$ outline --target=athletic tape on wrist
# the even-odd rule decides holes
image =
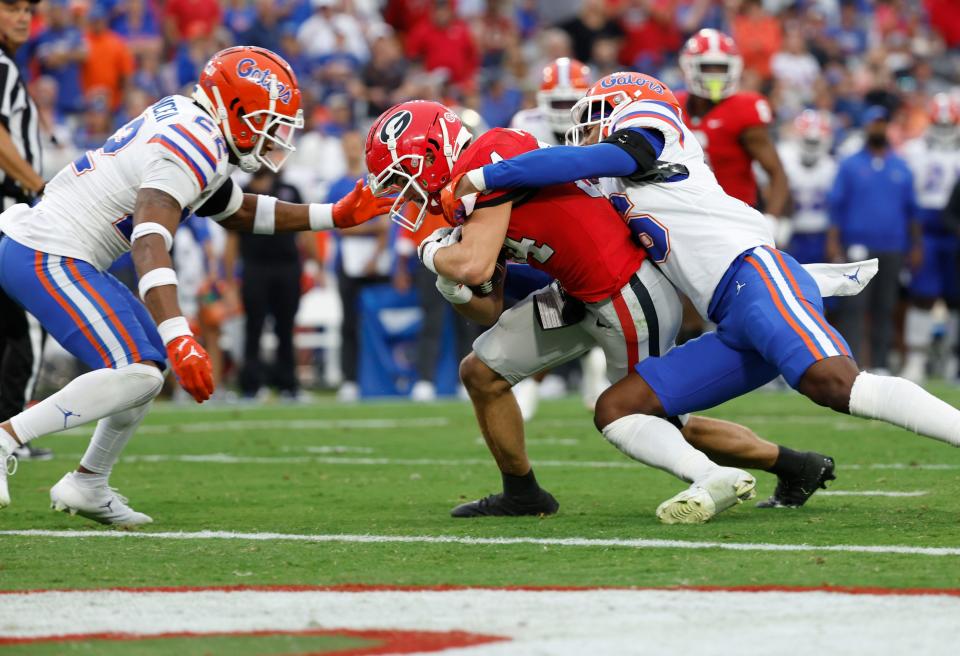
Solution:
[[[164,226],[155,222],[144,222],[135,225],[131,233],[130,241],[131,245],[138,239],[147,235],[153,234],[160,235],[164,242],[167,253],[172,249],[173,243],[173,237],[169,230]]]
[[[478,191],[486,191],[486,182],[482,167],[468,171],[465,176]]]
[[[182,336],[192,336],[193,334],[190,329],[188,320],[182,316],[176,316],[168,319],[160,323],[157,327],[157,329],[165,346],[175,339]]]
[[[437,289],[441,294],[445,300],[454,305],[467,304],[473,297],[473,292],[468,286],[457,283],[439,275],[435,284]]]
[[[433,273],[437,274],[438,273],[435,267],[434,260],[436,254],[440,247],[440,243],[432,241],[423,245],[420,258],[424,266]]]
[[[253,230],[253,234],[260,234],[271,235],[275,233],[275,208],[277,201],[276,197],[264,195],[258,195]]]
[[[311,231],[321,231],[331,229],[335,227],[333,216],[333,204],[325,204],[311,203],[309,206],[309,222]]]
[[[156,287],[168,285],[178,285],[178,278],[176,273],[172,268],[162,267],[150,271],[144,274],[140,279],[138,285],[139,294],[141,299],[145,299],[146,293],[150,290]]]

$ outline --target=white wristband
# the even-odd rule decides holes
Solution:
[[[481,192],[487,190],[484,173],[482,167],[468,171],[465,176],[476,189],[477,191]]]
[[[456,305],[467,304],[473,297],[473,291],[467,286],[449,279],[442,276],[438,276],[435,284],[437,289],[444,298],[450,303]]]
[[[311,231],[321,231],[333,229],[335,225],[333,217],[333,204],[325,204],[311,203],[309,206],[309,222]]]
[[[178,285],[178,278],[176,273],[172,268],[166,267],[162,267],[146,272],[140,279],[138,285],[139,294],[141,299],[145,299],[146,293],[150,290],[156,287],[170,285]]]
[[[152,234],[160,235],[164,242],[167,253],[172,249],[173,243],[173,237],[169,230],[161,224],[154,222],[144,222],[135,225],[131,233],[130,241],[131,245],[139,238]]]
[[[435,267],[434,259],[438,250],[442,247],[440,242],[432,241],[423,245],[420,254],[420,258],[423,265],[434,274],[438,273]]]
[[[193,334],[185,317],[181,316],[177,316],[166,320],[157,325],[157,329],[165,346],[178,337],[185,336],[192,336]]]
[[[271,235],[275,233],[275,208],[277,201],[276,197],[264,195],[258,195],[253,230],[253,234],[260,234]]]

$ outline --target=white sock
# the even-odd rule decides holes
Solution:
[[[960,446],[960,411],[929,393],[919,386],[903,378],[876,375],[861,371],[853,383],[849,404],[850,413],[855,416],[871,419],[879,419],[922,435],[945,442],[954,446]]]
[[[108,475],[98,473],[94,474],[77,472],[73,472],[72,475],[73,481],[80,487],[87,489],[94,489],[106,487],[108,484]]]
[[[25,444],[35,438],[103,418],[143,404],[153,399],[159,392],[163,383],[163,375],[156,367],[135,363],[115,369],[99,369],[79,376],[59,391],[38,404],[11,418],[11,424],[21,443]]]
[[[4,429],[0,427],[0,456],[7,455],[21,446],[21,444],[16,440]],[[0,462],[0,466],[2,466],[2,462]]]
[[[139,426],[152,405],[152,401],[133,408],[104,418],[98,422],[90,443],[80,462],[81,466],[90,471],[103,475],[106,480],[125,446]]]
[[[679,429],[666,420],[652,416],[636,414],[622,417],[606,426],[602,432],[605,438],[630,457],[643,463],[670,473],[687,482],[701,480],[719,467],[704,454],[693,447],[685,440]]]

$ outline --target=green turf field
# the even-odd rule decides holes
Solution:
[[[818,450],[835,456],[839,474],[832,491],[912,493],[916,496],[816,496],[801,510],[760,510],[747,503],[702,526],[661,526],[654,517],[656,504],[685,487],[667,475],[629,462],[593,429],[590,417],[577,400],[546,402],[526,433],[538,478],[562,503],[559,515],[549,518],[454,520],[447,515],[451,506],[498,489],[500,476],[481,442],[469,404],[458,402],[418,405],[403,403],[340,405],[326,399],[307,406],[157,406],[115,470],[113,481],[134,507],[153,516],[155,523],[140,533],[209,531],[316,535],[426,536],[677,540],[753,544],[960,547],[960,451],[886,426],[833,414],[793,394],[756,393],[709,413],[752,426],[762,436],[799,448]],[[0,535],[4,553],[0,570],[1,589],[297,584],[630,586],[741,585],[960,587],[960,556],[803,550],[786,552],[608,545],[426,543],[225,539],[118,539],[8,535]],[[41,441],[57,450],[53,462],[24,462],[10,482],[14,505],[0,512],[0,530],[107,530],[80,518],[49,511],[47,489],[73,466],[86,444],[86,433],[78,432]],[[773,476],[758,474],[759,499],[772,492]],[[960,404],[960,391],[936,390],[954,405]]]

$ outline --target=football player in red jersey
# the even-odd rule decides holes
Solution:
[[[688,40],[681,52],[679,62],[688,90],[677,94],[685,121],[702,145],[707,159],[725,193],[759,209],[758,187],[751,165],[756,160],[768,175],[769,183],[763,209],[771,220],[776,220],[775,236],[778,242],[789,239],[786,221],[779,221],[787,209],[789,190],[786,174],[768,130],[773,118],[772,110],[766,98],[756,92],[738,91],[743,60],[732,38],[714,29],[702,29]]]
[[[526,189],[490,193],[471,199],[469,211],[452,220],[458,227],[440,229],[420,245],[419,256],[424,265],[438,276],[437,288],[464,316],[492,327],[475,342],[473,352],[461,363],[461,377],[470,394],[483,435],[502,473],[504,491],[453,509],[453,517],[551,514],[559,508],[555,499],[537,484],[524,448],[523,423],[511,386],[538,371],[571,360],[598,344],[606,351],[610,380],[619,380],[633,363],[671,348],[678,327],[680,308],[675,290],[631,239],[630,231],[611,204],[592,186],[581,181],[538,190]],[[441,104],[415,100],[392,107],[375,122],[367,137],[367,161],[371,188],[378,194],[398,193],[394,215],[407,199],[424,205],[414,222],[400,215],[395,220],[415,229],[429,207],[437,208],[439,193],[458,174],[538,148],[535,138],[523,131],[495,129],[470,144],[457,116]],[[738,469],[720,466],[682,440],[654,441],[615,444],[629,456],[688,481],[696,481],[710,491],[713,515],[752,495],[754,477]],[[711,451],[732,465],[768,468],[779,450],[740,426],[703,418],[690,418],[683,433],[689,439],[710,435]],[[494,278],[503,248],[513,257],[553,276],[557,282],[532,294],[504,313],[502,309],[502,278],[482,295],[476,292]],[[690,522],[689,518],[663,514],[660,507],[657,516],[666,523]]]

